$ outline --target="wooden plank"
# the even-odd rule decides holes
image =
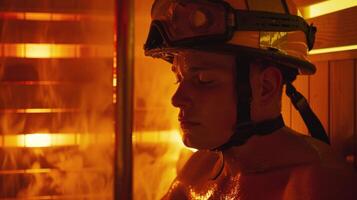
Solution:
[[[105,2],[98,0],[65,0],[67,1],[59,0],[53,0],[49,1],[47,0],[43,1],[35,0],[0,0],[0,11],[16,11],[21,12],[25,11],[32,12],[43,12],[66,13],[88,13],[86,12],[106,13],[106,14],[114,12],[114,1],[105,1]]]
[[[105,109],[112,104],[112,86],[97,82],[90,84],[83,85],[73,84],[43,85],[30,85],[0,84],[0,109],[7,109],[42,108],[78,108],[90,110],[95,110],[99,111]]]
[[[297,7],[307,6],[310,5],[325,1],[327,0],[293,0],[293,1]]]
[[[357,6],[337,12],[321,16],[307,20],[309,24],[312,23],[317,27],[317,31],[315,44],[314,49],[333,47],[342,46],[354,44],[357,44],[357,29],[354,27],[357,27],[357,20],[352,20],[357,18]]]
[[[0,136],[3,135],[22,134],[27,133],[39,133],[43,132],[58,133],[109,133],[112,129],[113,109],[109,109],[104,112],[100,112],[82,111],[78,112],[50,113],[0,113]]]
[[[17,20],[0,20],[0,27],[2,27],[2,34],[1,43],[55,43],[62,44],[60,43],[71,44],[113,44],[114,26],[114,20],[100,21],[87,20],[75,21],[39,21]]]
[[[292,105],[291,114],[292,128],[297,131],[304,134],[308,134],[308,131],[304,122],[298,111]],[[297,90],[307,99],[309,99],[309,77],[307,76],[298,76],[298,77],[293,83]]]
[[[325,62],[318,62],[314,63],[317,69],[317,70],[316,74],[312,75],[310,78],[310,99],[309,103],[311,107],[314,112],[318,117],[323,125],[327,133],[329,130],[329,78],[329,66],[328,61],[323,61]]]
[[[330,100],[330,136],[332,147],[340,154],[345,157],[349,155],[353,154],[354,136],[354,110],[353,112],[354,106],[354,60],[344,60],[342,61],[334,61],[330,62],[330,71],[331,69],[330,78]]]
[[[0,68],[1,73],[0,84],[9,81],[44,81],[67,82],[74,82],[77,84],[100,82],[106,81],[111,83],[113,60],[112,58],[105,59],[93,58],[83,59],[85,58],[61,59],[33,59],[11,58],[4,58],[1,63]]]
[[[357,170],[357,59],[355,59],[354,62],[354,66],[355,74],[354,79],[355,87],[354,85],[355,90],[354,95],[354,105],[355,109],[354,116],[355,120],[354,125],[355,125],[354,130],[354,152],[355,150],[354,157],[354,166]]]

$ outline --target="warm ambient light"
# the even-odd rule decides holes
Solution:
[[[56,55],[51,56],[52,45],[48,44],[25,44],[24,47],[25,53],[25,57],[30,58],[43,58],[56,57]],[[20,51],[22,50],[21,48]],[[59,56],[58,54],[57,56]]]
[[[72,112],[76,112],[80,111],[78,109],[62,108],[29,108],[25,109],[2,109],[0,112],[1,113],[5,113],[9,114],[14,113],[20,113],[24,114],[26,113],[30,114],[51,113],[61,113]]]
[[[0,136],[0,147],[44,147],[67,146],[71,146],[85,144],[92,140],[94,144],[95,143],[107,143],[107,140],[102,140],[98,138],[98,134],[84,133],[50,133],[41,132],[37,133],[21,134],[13,135],[9,134]],[[172,130],[162,131],[150,131],[134,132],[133,137],[133,143],[155,144],[160,143],[169,143],[175,146],[180,149],[186,148],[192,151],[197,151],[191,148],[187,148],[182,142],[180,134],[176,128]]]
[[[147,144],[154,143],[169,143],[175,145],[179,148],[186,148],[192,151],[198,151],[195,149],[186,147],[183,143],[181,137],[180,133],[178,129],[171,129],[173,130],[161,131],[143,131],[134,133],[132,139],[134,144],[135,143],[143,143]]]
[[[94,20],[112,20],[112,19],[111,15],[102,15],[84,14],[80,14],[60,13],[55,13],[35,12],[0,12],[0,19],[24,20],[31,21],[73,21]]]
[[[355,50],[357,49],[357,45],[349,45],[347,46],[334,47],[328,48],[314,49],[309,52],[309,55],[320,54],[327,53],[338,52],[342,51]]]
[[[47,85],[45,86],[60,85],[64,83],[60,81],[2,81],[2,84],[6,85],[7,84],[12,85],[16,84],[17,85]]]
[[[30,134],[24,135],[24,147],[47,147],[52,145],[51,135],[50,134],[38,133],[36,134]]]
[[[3,57],[32,58],[65,58],[88,57],[105,57],[110,58],[113,56],[112,53],[113,47],[109,45],[93,45],[71,44],[59,44],[37,43],[18,43],[16,44],[0,44],[0,49],[2,49],[1,53]]]
[[[357,1],[355,0],[327,0],[329,1],[325,1],[308,6],[300,8],[300,11],[304,18],[307,19],[316,17],[338,11],[356,6],[357,6]]]
[[[2,147],[41,147],[60,146],[64,146],[77,145],[79,136],[77,135],[79,134],[61,133],[32,133],[30,134],[6,135],[3,135],[0,139],[1,141],[2,139]]]

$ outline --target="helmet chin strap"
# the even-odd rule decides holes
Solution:
[[[302,118],[308,129],[311,136],[324,142],[330,145],[330,141],[323,126],[318,118],[314,113],[308,103],[305,97],[295,89],[295,88],[290,82],[286,84],[286,93],[288,97],[289,97],[294,106],[299,112]]]
[[[256,123],[251,122],[251,109],[252,91],[250,81],[250,59],[248,58],[236,57],[236,61],[237,65],[236,70],[237,106],[237,125],[233,134],[226,143],[211,150],[216,151],[222,151],[230,148],[234,146],[238,146],[243,145],[252,135],[267,135],[285,126],[282,116],[280,115],[276,118]],[[290,98],[295,108],[298,110],[310,132],[311,136],[324,142],[330,144],[329,139],[321,123],[310,107],[306,100],[301,93],[297,92],[291,82],[286,82],[286,93]]]

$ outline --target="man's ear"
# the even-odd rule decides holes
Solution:
[[[262,103],[268,103],[272,100],[274,100],[275,101],[277,96],[280,97],[280,93],[282,85],[283,80],[282,75],[279,69],[275,67],[268,67],[264,69],[263,69],[260,74],[260,85],[261,83],[260,98]]]

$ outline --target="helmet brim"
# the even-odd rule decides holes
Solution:
[[[240,45],[222,44],[217,45],[213,44],[211,45],[203,45],[191,47],[184,47],[166,48],[158,48],[145,51],[145,55],[166,60],[168,62],[172,63],[174,54],[177,54],[182,51],[194,50],[210,52],[214,52],[222,54],[226,54],[243,57],[248,57],[252,59],[265,59],[278,64],[281,66],[297,69],[300,75],[311,75],[316,72],[316,68],[313,63],[306,60],[299,59],[289,55],[284,54],[277,50],[273,49],[259,49]]]

